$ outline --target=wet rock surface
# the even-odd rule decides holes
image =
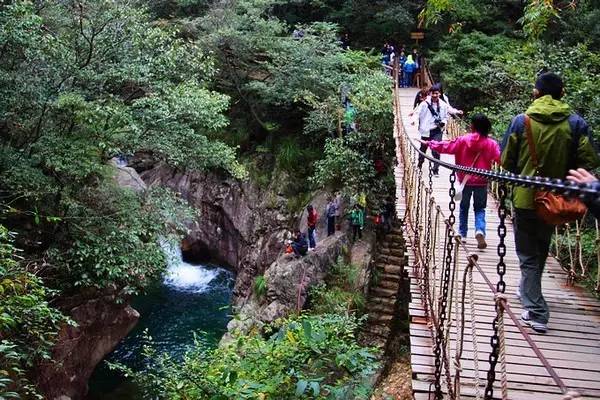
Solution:
[[[251,284],[255,276],[263,271],[275,260],[282,250],[285,237],[292,218],[286,210],[287,199],[271,190],[261,190],[250,182],[243,182],[211,172],[179,172],[165,166],[160,165],[142,172],[141,176],[148,186],[162,186],[170,188],[180,194],[190,205],[198,210],[199,217],[189,225],[190,233],[183,242],[184,254],[189,257],[212,258],[228,265],[235,270],[237,276],[233,294],[233,304],[238,305],[244,304],[251,291]]]

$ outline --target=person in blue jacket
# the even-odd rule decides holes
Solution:
[[[408,56],[405,63],[403,68],[404,74],[404,87],[411,87],[412,85],[413,73],[414,73],[416,69],[416,65],[412,57],[412,55],[408,55]]]
[[[404,84],[404,70],[403,70],[405,62],[406,62],[407,58],[404,51],[401,51],[399,57],[398,63],[399,67],[399,75],[398,77],[399,81],[398,83],[400,87],[405,87]]]
[[[296,230],[293,241],[292,241],[291,245],[295,255],[298,256],[304,256],[307,254],[308,248],[308,242],[305,234],[300,232],[299,230]]]

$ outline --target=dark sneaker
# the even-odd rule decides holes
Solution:
[[[481,231],[477,231],[475,235],[475,237],[477,241],[477,248],[480,249],[485,249],[487,246],[487,244],[485,240],[485,236],[483,232]]]
[[[527,310],[522,313],[521,317],[521,321],[525,324],[531,327],[535,332],[540,333],[546,333],[548,329],[547,325],[543,323],[537,322],[531,319],[529,315],[529,312]]]

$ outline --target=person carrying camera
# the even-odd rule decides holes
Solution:
[[[430,96],[424,101],[420,103],[414,112],[418,119],[418,128],[422,141],[441,141],[444,127],[447,122],[448,110],[448,105],[445,101],[440,101],[441,89],[440,84],[434,84],[431,89]],[[435,164],[432,168],[433,176],[439,176],[439,165]],[[424,161],[424,156],[419,154],[418,166],[420,169]],[[432,154],[435,159],[440,159],[440,154],[436,151],[432,150]],[[428,147],[426,144],[421,144],[420,148],[421,152],[426,152]],[[411,122],[414,126],[415,121]]]

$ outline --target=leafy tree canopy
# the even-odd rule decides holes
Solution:
[[[30,265],[48,279],[54,287],[71,290],[77,287],[111,288],[129,293],[136,292],[163,269],[164,261],[157,238],[166,232],[165,221],[172,225],[187,214],[179,200],[165,192],[153,190],[141,196],[116,187],[114,181],[115,167],[107,161],[112,157],[143,151],[175,167],[196,169],[219,168],[241,178],[246,173],[236,160],[234,149],[208,138],[209,133],[227,128],[228,121],[224,114],[228,106],[228,97],[210,90],[207,85],[214,74],[213,61],[196,45],[176,38],[175,33],[154,26],[139,1],[97,1],[36,3],[19,1],[0,6],[0,49],[3,62],[0,66],[0,175],[3,215],[9,223],[23,231],[23,244],[30,257],[43,260]]]

